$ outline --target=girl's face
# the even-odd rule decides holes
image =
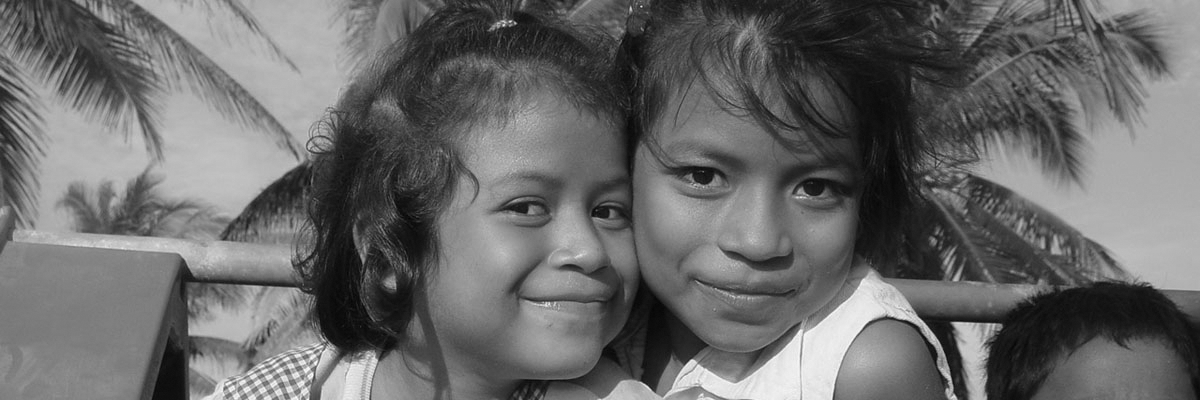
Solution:
[[[661,159],[644,143],[636,150],[633,175],[635,235],[643,279],[658,299],[695,335],[709,345],[728,352],[750,352],[762,349],[830,301],[847,277],[854,254],[860,189],[857,149],[852,139],[833,139],[811,129],[784,133],[792,138],[820,144],[795,151],[784,146],[746,113],[731,114],[717,103],[700,84],[694,86],[670,104],[651,132],[659,144]],[[814,95],[825,114],[836,119],[845,119],[831,96]]]
[[[581,376],[595,365],[603,348],[623,326],[639,281],[629,220],[630,188],[622,133],[616,125],[575,108],[556,97],[543,94],[506,124],[492,124],[472,130],[464,146],[464,163],[479,181],[477,187],[468,176],[461,178],[449,208],[439,221],[440,258],[423,299],[437,345],[451,370],[470,371],[490,379],[557,379]]]

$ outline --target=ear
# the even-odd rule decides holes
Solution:
[[[394,270],[389,268],[382,278],[380,282],[381,287],[386,291],[391,294],[395,294],[398,290],[397,275]]]
[[[368,256],[370,252],[370,244],[366,241],[363,227],[359,224],[355,224],[352,234],[355,249],[363,266],[366,266]],[[396,293],[398,285],[397,280],[397,275],[394,269],[387,268],[380,282],[381,287],[387,292],[392,294]]]

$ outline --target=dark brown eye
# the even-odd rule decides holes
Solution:
[[[702,185],[708,185],[712,183],[714,179],[715,175],[714,171],[710,169],[699,168],[694,170],[690,171],[689,176],[691,181],[697,184]]]
[[[798,188],[801,195],[812,197],[819,197],[825,194],[829,187],[828,182],[821,180],[808,180],[801,183]]]

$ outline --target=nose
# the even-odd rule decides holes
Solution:
[[[724,252],[735,254],[748,261],[763,262],[790,255],[793,250],[792,241],[787,232],[788,215],[783,212],[784,204],[779,204],[782,199],[778,199],[765,191],[746,191],[735,197],[735,201],[724,216],[718,232],[717,245]]]
[[[610,266],[611,262],[606,251],[604,244],[590,218],[586,217],[580,218],[573,218],[569,221],[562,221],[560,228],[554,233],[557,238],[553,240],[554,246],[548,257],[549,264],[558,268],[576,268],[587,275]]]

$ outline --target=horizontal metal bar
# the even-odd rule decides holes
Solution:
[[[1022,284],[1001,284],[974,282],[960,282],[894,279],[884,279],[902,292],[918,314],[927,319],[966,322],[1001,322],[1007,313],[1029,296],[1055,288],[1052,286],[1045,286]],[[1200,318],[1200,291],[1182,290],[1159,290],[1167,297],[1177,304],[1181,311],[1196,318]]]
[[[297,286],[298,280],[291,263],[292,251],[288,246],[254,244],[223,241],[207,241],[167,238],[74,233],[59,233],[16,229],[11,240],[18,242],[68,246],[171,253],[179,254],[184,260],[190,273],[186,280],[193,282],[228,283],[273,286]]]
[[[288,246],[252,244],[235,242],[194,240],[73,233],[56,233],[16,229],[11,239],[17,242],[157,252],[177,253],[184,259],[190,272],[187,281],[296,287],[299,282],[291,263],[292,251]],[[1007,312],[1028,296],[1052,288],[1048,286],[897,279],[885,279],[904,294],[918,314],[929,319],[968,322],[1000,322]],[[1200,318],[1200,291],[1162,290],[1166,295],[1176,302],[1185,313]]]
[[[958,282],[900,279],[884,279],[903,294],[920,316],[927,319],[966,322],[998,322],[1021,301],[1029,296],[1053,288],[1048,286],[1016,284],[999,284],[975,282]]]

